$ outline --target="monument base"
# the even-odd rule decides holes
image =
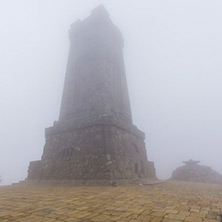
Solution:
[[[155,180],[156,178],[154,163],[147,160],[144,139],[144,134],[134,126],[124,128],[119,125],[98,124],[90,126],[69,129],[56,126],[47,129],[46,138],[46,142],[43,154],[42,159],[38,161],[34,161],[30,163],[28,175],[28,180],[45,181],[70,181],[75,181],[74,184],[95,184],[106,184],[111,185],[112,183],[121,184],[123,183],[119,181],[127,181],[127,184],[137,180]]]

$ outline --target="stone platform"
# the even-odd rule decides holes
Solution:
[[[22,222],[97,222],[102,221],[109,222],[113,221],[126,222],[130,221],[135,222],[143,221],[150,222],[180,222],[184,221],[189,222],[217,222],[221,221],[222,207],[222,186],[214,184],[169,181],[169,182],[156,185],[139,186],[139,185],[111,187],[94,187],[51,185],[30,185],[4,186],[0,187],[0,222],[7,222],[11,221]]]
[[[172,179],[175,180],[179,180],[195,182],[196,182],[217,183],[222,184],[222,175],[217,172],[210,167],[209,166],[199,165],[199,162],[201,161],[197,161],[189,160],[190,161],[186,161],[182,162],[185,163],[185,166],[178,167],[177,169],[173,171],[172,175]]]

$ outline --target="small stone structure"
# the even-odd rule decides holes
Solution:
[[[54,123],[54,126],[47,128],[45,132],[46,141],[41,161],[31,161],[29,168],[28,175],[28,180],[47,181],[61,181],[72,182],[75,184],[117,184],[133,182],[145,182],[156,179],[155,171],[153,162],[148,161],[144,142],[145,134],[136,127],[132,122],[132,118],[123,58],[123,39],[119,30],[112,22],[105,8],[101,5],[92,11],[91,15],[86,19],[82,21],[78,21],[73,24],[69,33],[70,42],[70,49],[59,120]]]
[[[177,180],[190,181],[197,182],[216,183],[222,183],[222,175],[210,168],[210,167],[197,164],[201,161],[196,161],[190,160],[188,161],[184,161],[185,165],[178,168],[172,173],[172,179]]]

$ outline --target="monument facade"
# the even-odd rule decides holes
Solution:
[[[86,19],[82,21],[76,21],[71,27],[69,32],[70,44],[70,48],[62,100],[59,119],[52,127],[46,128],[45,132],[46,142],[41,160],[31,162],[29,167],[28,176],[28,180],[49,181],[72,181],[73,183],[88,184],[107,184],[129,182],[156,179],[155,171],[153,162],[148,161],[144,142],[145,134],[133,125],[123,57],[123,39],[119,30],[112,22],[105,8],[101,5],[92,11],[90,16]]]

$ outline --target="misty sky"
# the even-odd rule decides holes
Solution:
[[[71,24],[78,19],[83,19],[90,15],[90,11],[101,3],[106,7],[114,24],[118,26],[122,33],[125,41],[124,53],[128,85],[134,122],[137,127],[146,133],[146,147],[149,160],[154,161],[158,177],[162,179],[170,177],[173,170],[181,165],[183,160],[194,159],[222,173],[222,36],[222,0],[62,0],[0,0],[0,115],[0,174],[3,180],[3,185],[26,179],[29,161],[41,159],[44,143],[44,129],[52,125],[58,118],[69,47],[68,32]]]

